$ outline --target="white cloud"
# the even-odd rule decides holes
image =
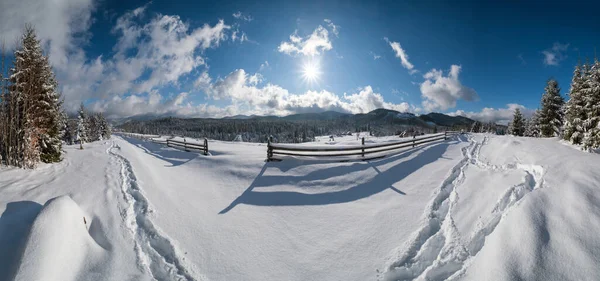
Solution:
[[[205,104],[193,105],[185,100],[190,96],[187,92],[183,92],[171,98],[166,99],[160,94],[155,91],[145,94],[124,96],[114,96],[109,99],[105,99],[97,101],[89,105],[90,109],[97,112],[103,112],[109,118],[121,118],[139,115],[167,116],[192,117],[205,117],[226,116],[238,114],[234,106],[220,107]]]
[[[238,111],[247,114],[278,115],[285,115],[294,113],[317,112],[332,110],[351,113],[365,113],[378,108],[387,108],[404,112],[414,110],[414,107],[406,103],[397,104],[386,102],[381,94],[374,92],[371,86],[360,88],[357,93],[345,94],[341,97],[326,90],[318,91],[309,91],[302,94],[294,94],[279,86],[268,83],[262,87],[258,87],[254,80],[256,75],[249,75],[242,69],[238,69],[212,84],[205,91],[209,99],[222,100],[229,100],[235,105]]]
[[[415,74],[413,73],[419,72],[415,69],[413,64],[409,62],[409,56],[401,46],[399,42],[394,42],[390,41],[386,36],[384,39],[388,43],[395,53],[396,57],[400,58],[402,66],[407,69],[408,69],[410,74]]]
[[[261,72],[269,68],[269,64],[268,61],[266,61],[260,65],[259,70]]]
[[[245,15],[240,11],[233,13],[232,15],[234,18],[245,21],[251,21],[254,19],[249,15]]]
[[[303,38],[299,36],[296,31],[289,37],[290,41],[283,42],[278,46],[278,51],[289,55],[296,54],[300,54],[308,56],[313,56],[321,54],[323,52],[331,50],[333,47],[331,42],[329,38],[329,33],[327,29],[320,25],[313,31],[313,33],[307,37]]]
[[[552,47],[552,48],[542,51],[542,53],[544,56],[543,62],[545,65],[554,66],[558,66],[561,61],[567,58],[567,55],[565,54],[569,47],[569,44],[562,44],[558,42],[555,42]]]
[[[439,109],[444,110],[455,107],[458,99],[469,101],[473,101],[478,99],[477,93],[472,89],[463,85],[458,78],[462,66],[452,65],[448,76],[443,76],[443,71],[434,69],[424,75],[425,81],[420,86],[422,97],[425,99],[422,104],[425,109],[431,111]]]
[[[21,0],[17,1],[0,1],[0,39],[5,40],[9,48],[14,48],[15,39],[19,38],[26,23],[32,24],[36,29],[38,37],[48,49],[52,63],[62,65],[67,63],[70,52],[77,48],[80,43],[87,42],[88,37],[86,33],[92,22],[91,14],[94,9],[93,0],[62,0],[50,1],[28,0]]]
[[[249,40],[245,32],[241,32],[237,29],[231,33],[231,39],[234,43],[236,40],[242,43],[246,41],[250,41]]]
[[[324,19],[324,20],[327,24],[327,25],[333,34],[337,37],[339,37],[339,25],[335,25],[330,19]]]
[[[533,114],[534,110],[528,109],[522,105],[518,104],[507,104],[505,108],[490,108],[488,107],[484,108],[479,112],[466,112],[462,110],[459,110],[450,114],[450,115],[467,117],[472,119],[484,122],[492,122],[500,124],[507,125],[512,119],[514,114],[514,110],[518,108],[523,113],[525,117],[529,118]]]
[[[114,55],[106,57],[87,58],[83,48],[89,37],[87,33],[92,21],[91,16],[93,9],[92,0],[68,0],[40,1],[27,0],[23,1],[1,1],[0,6],[0,34],[11,39],[19,36],[25,23],[29,22],[35,25],[39,37],[47,49],[65,99],[65,107],[69,110],[75,109],[81,101],[112,98],[116,95],[134,94],[133,96],[149,92],[168,84],[178,85],[180,78],[205,64],[204,50],[218,46],[223,40],[227,39],[227,32],[231,27],[220,21],[213,25],[206,24],[200,27],[192,28],[175,15],[154,15],[146,19],[146,5],[126,13],[117,19],[112,31],[117,37],[117,43],[113,46]],[[241,32],[238,41],[243,41],[248,38]]]
[[[194,85],[195,87],[200,89],[204,89],[210,86],[211,82],[211,79],[207,71],[205,71],[195,80]]]
[[[372,55],[374,60],[380,59],[381,57],[380,55],[373,53],[375,52],[370,51],[369,54]]]

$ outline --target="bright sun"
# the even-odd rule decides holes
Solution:
[[[312,83],[318,81],[321,73],[320,70],[319,63],[315,61],[307,61],[303,66],[302,72],[302,76],[305,81],[309,83]]]

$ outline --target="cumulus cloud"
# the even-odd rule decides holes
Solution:
[[[409,62],[409,56],[401,46],[399,42],[395,42],[391,41],[386,37],[383,39],[388,43],[395,53],[395,56],[401,60],[401,63],[404,68],[408,69],[410,74],[415,74],[413,73],[419,72],[415,69],[413,64]]]
[[[456,102],[460,99],[468,101],[473,101],[478,99],[477,93],[472,89],[463,85],[458,78],[461,68],[459,65],[452,65],[448,76],[444,76],[442,70],[433,69],[424,75],[425,81],[419,86],[424,100],[422,104],[425,109],[430,111],[437,110],[446,110],[450,108],[456,107]]]
[[[189,95],[186,91],[167,99],[157,92],[153,91],[147,94],[134,94],[127,96],[114,96],[109,99],[105,99],[94,102],[88,106],[92,111],[103,112],[109,118],[123,118],[140,115],[191,117],[203,117],[226,116],[238,114],[234,106],[220,107],[206,104],[194,105],[186,101]]]
[[[231,26],[225,24],[222,20],[213,25],[206,24],[193,29],[176,15],[147,15],[147,5],[125,13],[117,19],[111,33],[117,36],[117,42],[113,47],[114,55],[88,58],[83,48],[89,37],[88,30],[92,21],[91,13],[94,7],[91,0],[62,0],[48,1],[27,0],[23,1],[0,1],[0,33],[9,42],[20,35],[24,24],[30,23],[34,24],[39,37],[50,55],[50,59],[58,78],[60,87],[65,99],[65,107],[69,110],[73,110],[83,101],[94,99],[109,99],[116,95],[129,95],[134,97],[144,94],[168,84],[177,85],[182,76],[189,74],[200,66],[205,65],[204,50],[219,46],[221,42],[227,39]],[[248,38],[242,32],[235,36],[238,41],[244,41]]]
[[[230,27],[221,20],[213,26],[206,24],[193,30],[177,16],[165,15],[158,14],[146,23],[139,23],[143,10],[137,9],[124,15],[118,19],[113,31],[119,38],[114,48],[116,54],[112,57],[105,60],[98,58],[97,63],[102,70],[92,73],[80,72],[78,75],[87,77],[87,81],[74,77],[64,80],[66,87],[63,91],[71,107],[88,98],[108,98],[114,95],[146,93],[167,84],[177,84],[181,76],[191,73],[195,69],[205,64],[205,60],[202,54],[205,49],[219,46],[220,42],[226,39],[226,32]],[[77,91],[68,88],[75,84],[80,90],[88,85],[87,91]],[[63,71],[72,74],[72,69]]]
[[[558,42],[555,42],[551,48],[546,50],[542,51],[542,53],[544,57],[543,62],[545,65],[552,66],[558,66],[560,62],[567,58],[566,52],[569,48],[569,44],[562,44]]]
[[[515,109],[519,108],[526,118],[528,118],[532,115],[535,110],[529,109],[522,105],[518,104],[507,104],[505,108],[491,108],[487,107],[482,109],[480,112],[468,112],[461,110],[456,111],[450,114],[450,115],[467,117],[472,119],[484,122],[492,122],[500,124],[506,125],[512,120],[514,113]]]
[[[280,44],[277,51],[290,55],[299,54],[307,56],[313,56],[318,55],[333,48],[332,44],[329,37],[329,31],[325,28],[323,26],[319,25],[313,32],[312,34],[304,38],[300,37],[297,33],[297,29],[289,38],[289,41],[285,41]]]
[[[75,49],[77,49],[79,44],[87,41],[88,37],[86,33],[92,22],[91,14],[94,9],[93,0],[59,0],[53,1],[23,0],[21,1],[0,1],[0,33],[1,39],[5,40],[9,48],[13,48],[16,39],[20,37],[25,24],[32,24],[36,29],[38,37],[42,42],[45,47],[47,45],[52,64],[67,64],[69,53]]]
[[[259,88],[254,80],[256,75],[249,75],[242,69],[238,69],[223,78],[216,81],[205,89],[208,99],[227,100],[238,107],[238,111],[256,114],[283,115],[295,113],[318,112],[330,110],[352,113],[365,113],[378,108],[387,108],[404,112],[413,110],[415,108],[407,103],[397,104],[386,102],[381,94],[374,92],[371,86],[360,88],[357,93],[344,93],[341,97],[328,91],[310,91],[300,94],[294,94],[279,86],[269,83]]]

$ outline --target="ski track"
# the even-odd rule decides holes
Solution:
[[[149,272],[155,280],[166,280],[193,281],[197,280],[190,271],[185,267],[172,242],[166,237],[161,234],[151,221],[149,216],[152,212],[149,205],[149,201],[144,195],[138,184],[130,163],[127,159],[112,150],[121,148],[113,143],[107,152],[114,157],[121,167],[120,175],[122,180],[122,189],[123,195],[128,205],[121,213],[126,226],[133,236],[134,243],[134,247],[137,257],[139,267],[145,272]]]
[[[511,164],[499,166],[482,162],[479,158],[481,147],[487,143],[487,137],[480,143],[469,136],[470,144],[462,149],[463,159],[451,170],[450,174],[442,183],[438,193],[430,203],[427,208],[426,224],[414,234],[407,248],[397,261],[390,265],[384,277],[385,280],[439,280],[454,279],[463,275],[473,259],[484,246],[486,237],[491,234],[507,212],[526,195],[532,191],[543,186],[543,168],[537,165]],[[466,179],[465,170],[470,164],[481,169],[500,172],[514,170],[520,170],[526,172],[522,183],[509,187],[496,203],[489,219],[485,222],[480,222],[467,241],[466,245],[461,242],[461,238],[452,216],[452,210],[459,200],[458,188]]]

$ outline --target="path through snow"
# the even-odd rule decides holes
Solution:
[[[138,263],[142,270],[149,271],[156,280],[168,280],[189,281],[196,280],[195,275],[184,262],[185,258],[181,258],[172,242],[157,229],[151,220],[149,215],[152,213],[147,199],[144,195],[139,185],[130,162],[125,158],[112,150],[121,148],[113,144],[107,151],[118,162],[121,167],[122,190],[124,198],[128,204],[125,210],[121,210],[121,214],[127,227],[133,236]]]
[[[492,165],[482,162],[479,158],[481,147],[487,143],[487,136],[480,142],[469,136],[470,145],[462,149],[463,158],[451,171],[448,177],[443,181],[437,194],[426,209],[427,219],[423,227],[416,232],[404,251],[395,262],[388,266],[388,270],[383,277],[387,280],[441,280],[452,279],[462,276],[468,267],[471,261],[484,246],[486,237],[492,233],[503,217],[510,209],[526,195],[535,189],[542,187],[544,170],[541,166],[518,163],[500,166]],[[491,216],[487,217],[486,221],[478,223],[468,239],[461,239],[461,233],[455,223],[453,212],[460,200],[459,194],[461,186],[467,177],[466,171],[469,166],[494,173],[519,170],[525,173],[521,183],[509,187],[494,205]]]

